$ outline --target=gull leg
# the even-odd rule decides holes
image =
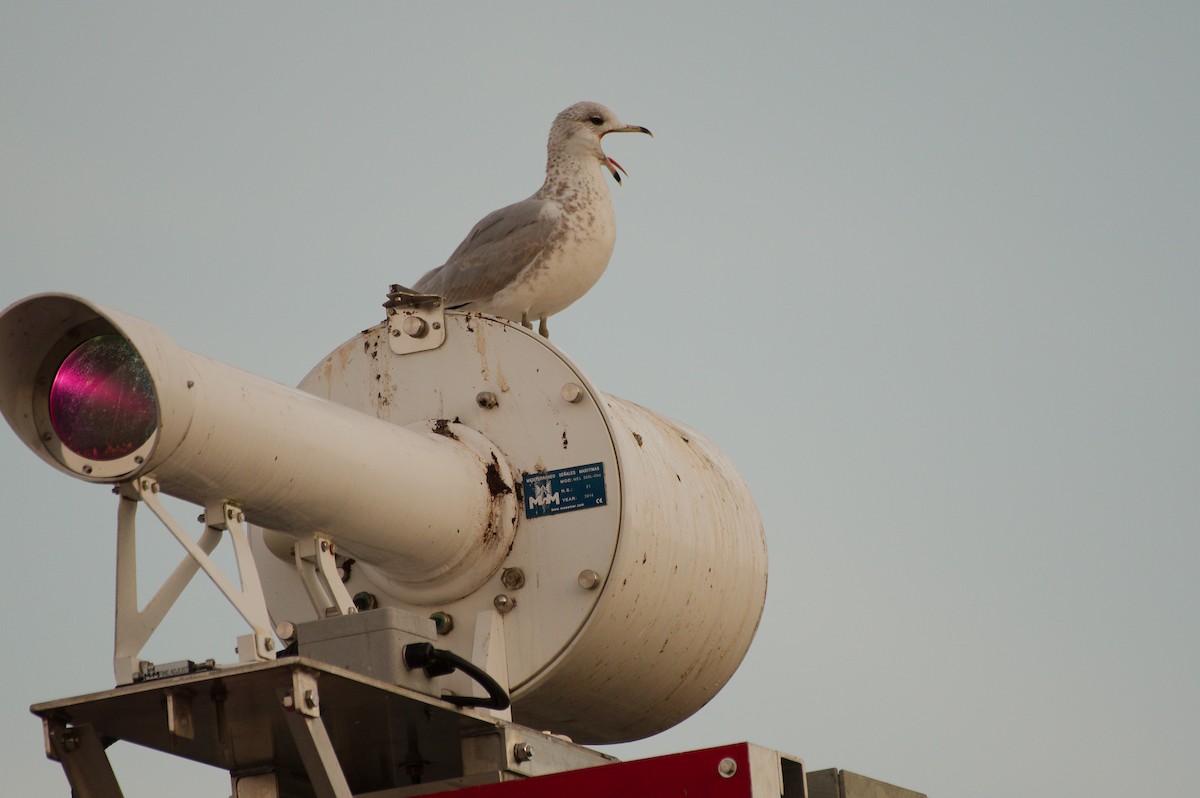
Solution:
[[[538,331],[541,336],[548,339],[549,337],[548,327],[546,317],[540,317]]]
[[[523,312],[520,321],[521,325],[528,329],[533,329],[531,322],[529,320],[527,312]]]

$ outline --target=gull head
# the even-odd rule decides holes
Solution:
[[[620,173],[625,171],[617,162],[606,155],[601,146],[601,139],[609,133],[636,132],[653,136],[647,128],[634,125],[626,125],[607,107],[595,102],[579,102],[558,113],[552,125],[549,137],[548,148],[551,159],[558,155],[580,158],[593,157],[610,172],[617,182],[621,182]]]

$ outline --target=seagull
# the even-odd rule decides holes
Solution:
[[[602,151],[601,140],[607,133],[632,132],[653,135],[644,127],[624,124],[609,108],[594,102],[577,102],[556,116],[549,133],[545,183],[531,197],[492,212],[479,221],[444,264],[428,272],[414,286],[415,292],[441,295],[449,308],[483,312],[515,321],[532,330],[532,320],[538,320],[538,333],[549,338],[547,318],[575,302],[597,282],[607,266],[615,243],[616,227],[605,171],[620,184],[624,168]]]

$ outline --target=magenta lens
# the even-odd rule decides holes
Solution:
[[[109,334],[94,337],[79,345],[64,359],[53,379],[49,399],[51,425],[58,437],[69,450],[82,457],[98,461],[109,461],[128,456],[150,439],[158,425],[158,404],[152,381],[144,362],[128,341],[120,335]]]

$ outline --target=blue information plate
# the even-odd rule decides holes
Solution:
[[[526,474],[523,479],[523,493],[526,518],[532,518],[606,505],[606,496],[603,463],[595,463],[546,472]]]

